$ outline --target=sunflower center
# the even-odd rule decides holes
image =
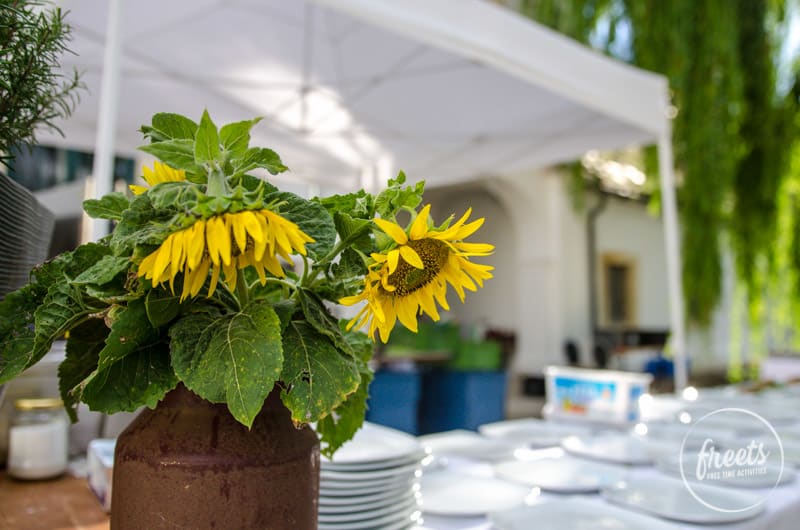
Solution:
[[[417,253],[423,262],[424,268],[419,269],[408,263],[401,256],[395,272],[388,276],[388,283],[396,288],[393,294],[400,296],[405,296],[425,286],[437,276],[447,261],[449,254],[449,248],[446,243],[435,239],[410,240],[407,245]]]

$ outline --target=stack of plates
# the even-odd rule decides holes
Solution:
[[[334,456],[333,461],[322,457],[321,466],[318,529],[323,530],[354,530],[380,527],[387,530],[411,528],[420,518],[419,499],[419,478],[421,474],[421,462],[426,453],[414,437],[395,430],[366,422],[352,440],[344,445]]]

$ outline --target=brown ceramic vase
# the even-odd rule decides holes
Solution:
[[[201,529],[316,530],[319,486],[319,443],[316,434],[308,427],[296,430],[277,390],[272,391],[250,430],[238,423],[230,414],[225,404],[213,404],[199,397],[180,384],[178,388],[168,393],[155,409],[142,412],[118,438],[115,455],[112,492],[111,530]]]

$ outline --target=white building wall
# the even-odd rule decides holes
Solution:
[[[644,329],[659,328],[666,329],[670,328],[668,291],[666,282],[667,274],[663,230],[660,218],[650,215],[643,203],[619,198],[610,198],[606,208],[597,218],[598,269],[600,265],[600,257],[605,253],[621,254],[632,258],[636,266],[635,289],[636,320],[633,326]]]

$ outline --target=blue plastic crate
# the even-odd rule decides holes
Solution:
[[[421,389],[421,377],[418,371],[403,372],[383,371],[377,371],[369,388],[369,398],[366,419],[371,422],[401,430],[414,435],[419,434],[418,423],[418,411]]]
[[[461,371],[435,370],[423,375],[422,396],[419,411],[419,431],[423,434],[459,429],[475,430],[482,424],[503,420],[507,377],[506,372],[496,371]]]

